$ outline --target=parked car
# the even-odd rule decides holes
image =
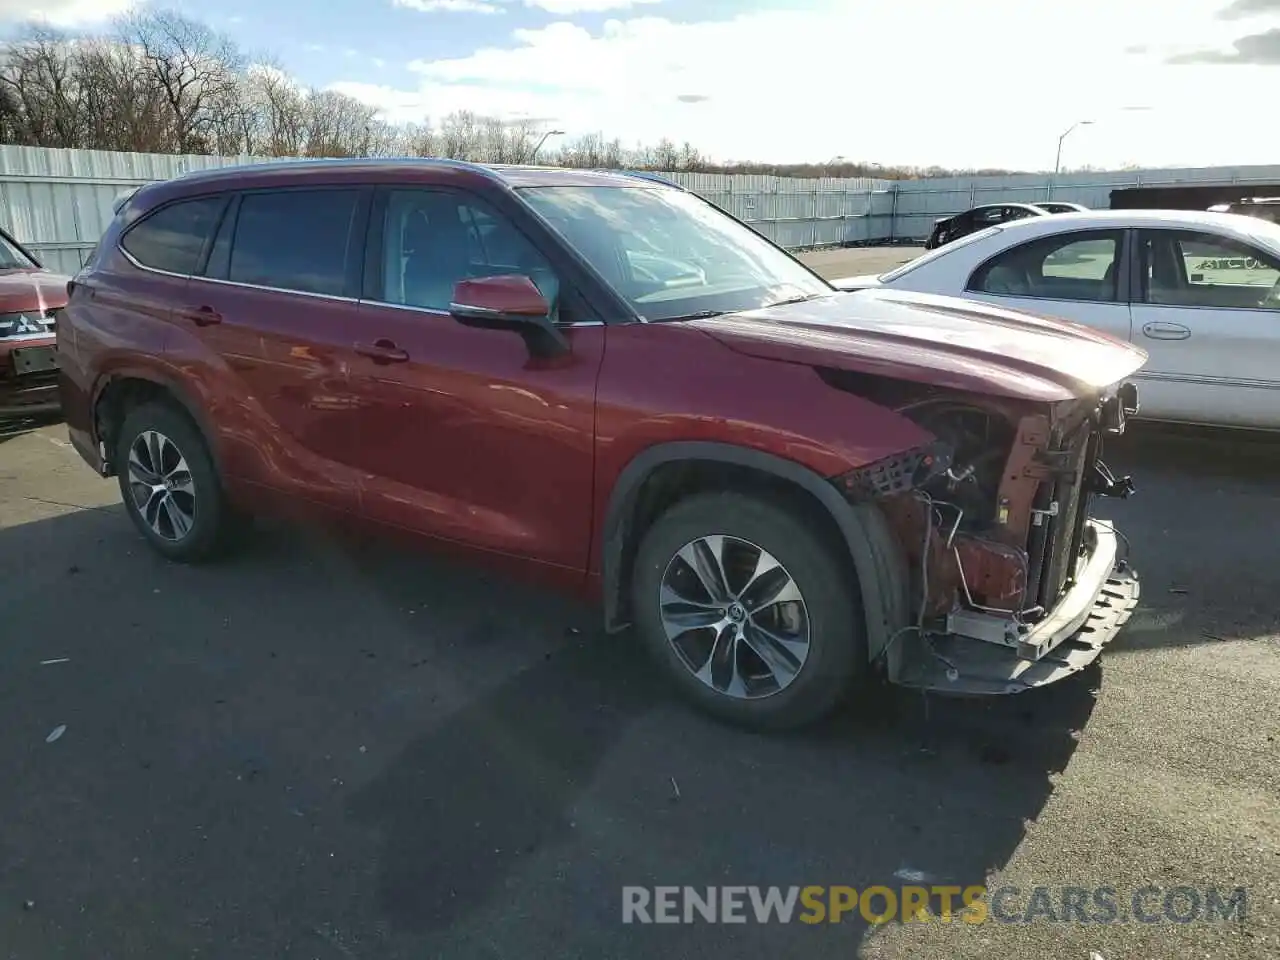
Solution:
[[[1234,202],[1215,205],[1209,208],[1210,212],[1232,213],[1255,217],[1273,222],[1280,222],[1280,197],[1258,197],[1256,198],[1243,198]]]
[[[57,383],[54,327],[57,315],[67,301],[67,277],[45,270],[39,261],[7,232],[0,230],[0,419],[6,420],[56,412],[59,404]]]
[[[1137,377],[1143,388],[1142,418],[1216,426],[1280,429],[1280,226],[1257,218],[1211,212],[1123,210],[1066,214],[987,229],[880,276],[849,277],[835,283],[846,290],[871,287],[951,295],[1054,316],[1087,325],[1141,346],[1151,357]]]
[[[205,172],[142,188],[118,212],[86,268],[75,278],[57,344],[70,440],[96,472],[116,477],[130,518],[150,545],[173,561],[206,560],[228,543],[240,515],[264,512],[405,532],[505,569],[601,597],[608,631],[630,625],[690,700],[718,715],[759,729],[792,726],[821,715],[868,676],[951,693],[1010,693],[1053,682],[1094,661],[1136,603],[1137,587],[1110,526],[1090,518],[1091,497],[1129,492],[1098,459],[1104,435],[1120,431],[1137,398],[1126,378],[1143,364],[1143,351],[1101,333],[994,308],[893,292],[849,298],[741,222],[684,189],[632,176],[421,160],[266,164]]]
[[[1076,212],[1082,212],[1089,209],[1080,204],[1072,202],[1047,200],[1048,201],[1035,201],[1033,205],[1040,208],[1051,214],[1056,214]]]
[[[934,249],[989,226],[1031,217],[1049,216],[1049,212],[1038,205],[1027,203],[996,203],[982,205],[952,216],[936,220],[933,230],[925,243],[925,249]]]

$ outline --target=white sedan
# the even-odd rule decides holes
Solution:
[[[880,287],[965,297],[1078,322],[1134,343],[1149,352],[1149,360],[1138,375],[1142,419],[1280,430],[1280,226],[1257,218],[1212,212],[1135,210],[1068,213],[1002,224],[965,236],[880,276],[850,277],[833,282],[844,290]]]

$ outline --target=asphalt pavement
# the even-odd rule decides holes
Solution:
[[[1143,605],[1098,668],[1043,691],[997,700],[956,700],[879,690],[818,728],[789,736],[751,736],[698,716],[676,701],[628,635],[603,635],[596,610],[421,553],[265,525],[237,558],[210,567],[173,566],[151,554],[126,520],[114,482],[95,478],[71,449],[59,424],[0,437],[0,771],[0,956],[16,958],[333,958],[913,958],[1259,958],[1280,956],[1280,487],[1280,443],[1134,429],[1109,459],[1137,479],[1138,495],[1105,508],[1127,536],[1144,585]],[[1114,888],[1122,909],[1116,922],[869,923],[855,914],[840,923],[624,925],[621,888],[630,885],[903,885],[904,877],[957,886]],[[1247,889],[1245,914],[1226,921],[1140,922],[1123,910],[1133,890]]]

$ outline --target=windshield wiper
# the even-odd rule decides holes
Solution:
[[[702,310],[683,315],[662,318],[659,322],[675,322],[696,320],[713,318],[725,315],[730,311],[718,310]]]

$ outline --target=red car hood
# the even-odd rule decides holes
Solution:
[[[956,298],[881,289],[835,294],[808,301],[690,322],[734,350],[754,356],[862,372],[974,392],[1052,402],[1094,394],[1136,372],[1148,359],[1145,351],[1103,333],[1072,323]]]
[[[0,313],[11,313],[32,310],[49,310],[65,306],[68,300],[66,287],[69,277],[39,269],[18,269],[14,270],[0,270]]]

